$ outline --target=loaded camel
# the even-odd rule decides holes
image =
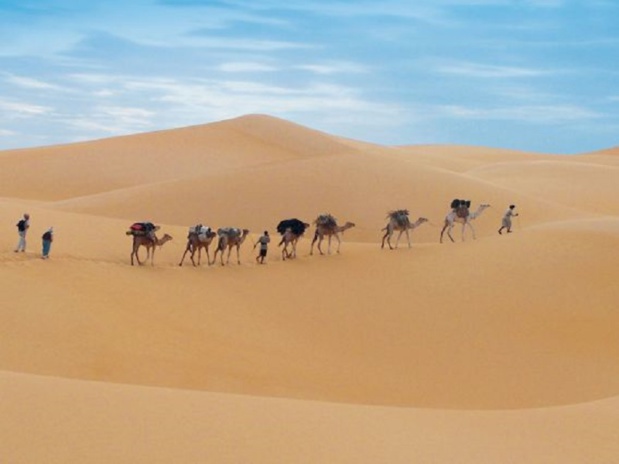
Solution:
[[[194,257],[196,250],[198,253],[198,260],[197,265],[199,266],[201,262],[201,255],[202,249],[206,249],[207,259],[207,263],[210,263],[209,247],[213,240],[218,235],[209,227],[205,227],[200,224],[189,228],[187,239],[186,249],[178,266],[182,266],[186,255],[190,252],[190,256],[193,266],[197,266]]]
[[[338,242],[337,253],[340,252],[341,241],[339,234],[355,226],[355,224],[351,222],[347,222],[342,226],[338,226],[335,218],[329,214],[321,215],[313,222],[317,225],[316,226],[314,237],[311,244],[310,255],[313,255],[314,242],[318,241],[317,248],[321,255],[324,254],[321,248],[321,244],[325,236],[328,237],[328,254],[331,254],[331,238],[335,237]]]
[[[228,251],[226,264],[229,263],[230,255],[233,247],[235,247],[237,252],[237,263],[241,265],[240,258],[240,247],[247,237],[250,231],[248,229],[228,228],[219,228],[216,234],[219,236],[218,245],[215,251],[213,261],[211,264],[215,262],[218,252],[220,252],[221,265],[224,266],[223,255],[224,251],[227,247]]]
[[[139,235],[133,234],[133,243],[131,255],[131,265],[134,266],[134,256],[139,266],[143,264],[139,258],[138,251],[141,246],[145,247],[147,251],[146,262],[150,256],[151,265],[154,265],[154,255],[157,246],[161,247],[173,238],[167,233],[160,239],[153,233],[148,235]]]
[[[399,234],[396,240],[395,248],[397,248],[400,239],[403,233],[406,233],[409,248],[411,248],[411,244],[409,230],[413,230],[428,220],[428,218],[420,217],[413,223],[410,222],[408,210],[397,210],[388,212],[387,218],[389,221],[386,227],[380,230],[386,231],[382,239],[381,248],[384,248],[385,242],[386,240],[390,249],[395,249],[391,244],[391,237],[395,231],[399,231]]]
[[[447,234],[453,243],[454,241],[451,232],[456,222],[462,224],[462,239],[464,242],[464,237],[466,226],[468,225],[472,232],[473,239],[475,239],[475,230],[471,222],[482,214],[484,210],[491,206],[488,204],[482,204],[472,213],[469,211],[470,201],[468,201],[455,207],[453,202],[452,205],[452,210],[447,214],[443,228],[440,235],[440,243],[442,243],[445,230],[447,230]]]
[[[277,227],[277,231],[283,236],[278,246],[284,245],[282,252],[282,260],[296,258],[296,247],[299,239],[304,233],[306,229],[310,227],[310,224],[305,223],[298,219],[288,219],[280,222]],[[292,251],[288,252],[288,245],[291,245]]]

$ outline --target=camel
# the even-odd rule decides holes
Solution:
[[[341,241],[339,234],[355,226],[355,224],[351,222],[347,222],[342,226],[338,226],[334,217],[330,215],[320,215],[314,222],[316,225],[316,230],[311,244],[310,255],[313,255],[314,242],[318,241],[317,247],[321,255],[323,255],[321,244],[326,235],[328,238],[328,254],[331,254],[331,238],[335,237],[338,242],[337,253],[340,252]]]
[[[306,229],[310,227],[310,224],[305,223],[297,219],[291,219],[287,220],[284,220],[279,223],[276,230],[283,236],[278,246],[284,245],[282,252],[282,260],[296,258],[296,247],[299,239],[304,233]],[[288,252],[288,245],[291,245],[292,251]]]
[[[147,251],[146,262],[150,256],[151,265],[154,265],[154,255],[156,247],[160,247],[173,238],[170,235],[166,234],[160,239],[156,237],[154,234],[140,235],[133,234],[133,243],[131,255],[131,265],[134,266],[134,255],[138,265],[144,264],[140,261],[138,253],[140,247],[144,246]]]
[[[187,239],[187,245],[179,265],[181,267],[188,252],[191,252],[190,256],[193,266],[197,266],[194,257],[197,250],[198,254],[198,261],[197,265],[199,266],[201,262],[201,254],[203,247],[206,251],[207,257],[207,263],[210,263],[209,247],[213,240],[217,234],[209,227],[205,227],[201,225],[198,225],[194,227],[190,227]]]
[[[465,209],[461,207],[454,209],[448,213],[445,219],[445,223],[440,236],[440,243],[442,243],[444,231],[447,230],[447,234],[453,243],[454,241],[451,232],[456,222],[463,224],[462,229],[462,240],[464,241],[465,228],[468,225],[472,231],[473,239],[476,239],[475,230],[471,222],[482,214],[484,210],[491,206],[488,204],[482,204],[472,213],[468,212],[468,208]]]
[[[408,215],[409,214],[408,210],[398,210],[389,212],[387,216],[389,222],[385,228],[381,229],[382,231],[386,231],[382,239],[381,249],[384,247],[386,239],[390,249],[394,249],[391,244],[391,237],[395,231],[399,231],[399,234],[396,240],[395,248],[397,248],[400,239],[403,233],[406,233],[409,248],[411,248],[411,244],[409,230],[413,230],[428,220],[428,218],[420,217],[413,223],[410,222]]]
[[[222,266],[224,265],[223,256],[225,248],[228,248],[228,254],[226,264],[229,263],[230,256],[232,248],[236,246],[237,256],[237,263],[241,265],[240,258],[240,247],[247,237],[250,231],[248,229],[228,228],[220,228],[217,232],[219,239],[217,248],[215,250],[214,257],[211,265],[216,261],[217,253],[221,251],[221,257],[220,257]]]

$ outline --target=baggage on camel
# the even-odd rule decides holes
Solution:
[[[304,234],[306,228],[306,224],[302,221],[298,219],[294,218],[295,219],[290,219],[282,220],[277,226],[277,230],[280,235],[284,235],[284,234],[288,228],[295,235],[299,236]]]
[[[137,222],[132,224],[129,229],[126,233],[128,235],[141,236],[145,236],[149,235],[154,234],[155,231],[159,230],[160,226],[155,225],[151,222]]]
[[[196,234],[198,236],[198,240],[202,242],[207,242],[209,239],[209,234],[211,233],[212,229],[209,227],[200,224],[197,225],[189,227],[189,231],[188,235]]]
[[[331,227],[336,227],[337,223],[336,219],[330,214],[321,214],[323,215],[319,215],[315,222],[315,224],[319,226],[323,226],[333,228]]]

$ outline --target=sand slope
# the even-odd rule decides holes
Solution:
[[[72,145],[0,153],[0,285],[3,303],[0,310],[0,428],[9,439],[0,445],[11,462],[439,462],[606,462],[618,452],[614,437],[619,416],[619,329],[617,268],[613,250],[619,246],[619,215],[615,200],[619,177],[613,151],[562,157],[478,147],[383,147],[335,137],[266,116],[250,116],[214,124]],[[311,232],[300,243],[298,260],[282,262],[274,238],[267,267],[254,264],[251,244],[265,227],[274,233],[278,220],[294,216],[310,221],[323,211],[358,224],[345,234],[341,255],[309,256]],[[241,249],[242,265],[178,267],[188,224],[248,227],[254,233]],[[455,196],[493,205],[474,222],[478,239],[463,242],[437,243],[448,202]],[[129,266],[130,238],[123,233],[131,221],[151,218],[175,238],[155,254],[155,266]],[[414,247],[389,251],[379,247],[386,210],[409,207],[413,216],[431,219],[412,233]],[[28,254],[14,254],[15,222],[26,209],[33,215]],[[501,215],[509,203],[516,203],[521,213],[510,236],[498,236]],[[39,235],[51,224],[57,232],[50,262],[38,260]],[[62,442],[70,434],[78,434],[80,441]]]

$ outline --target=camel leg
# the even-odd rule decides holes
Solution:
[[[443,235],[446,229],[447,229],[449,225],[450,224],[446,223],[445,224],[442,230],[441,229],[440,239],[440,243],[444,242],[443,241]]]
[[[447,234],[451,241],[454,242],[455,242],[451,234],[451,232],[454,226],[452,223],[448,228],[447,230]]]
[[[232,249],[232,248],[230,245],[228,248],[228,252],[226,262],[226,264],[229,264],[230,257]]]
[[[310,255],[313,255],[313,251],[314,245],[318,238],[318,233],[316,232],[313,238],[311,245],[310,251]]]
[[[196,266],[195,257],[196,251],[198,254],[198,261],[197,265],[199,266],[201,262],[201,248],[198,244],[198,246],[194,246],[191,255],[191,260],[194,267]]]
[[[475,229],[474,228],[472,224],[473,223],[467,223],[469,226],[471,230],[473,239],[476,239]]]
[[[321,255],[325,255],[324,254],[321,248],[322,241],[324,240],[324,236],[321,235],[318,240],[317,247]]]
[[[139,257],[139,253],[140,245],[137,245],[134,252],[135,257],[137,262],[139,266],[143,265],[143,263],[140,259]]]
[[[406,232],[406,234],[408,243],[408,247],[410,248],[412,247],[410,237],[409,229],[407,227]]]
[[[130,257],[132,267],[134,264],[134,255],[139,265],[141,264],[137,253],[139,249],[139,243],[138,243],[136,238],[134,236],[132,247],[132,251]]]
[[[332,235],[329,235],[328,238],[328,253],[330,256],[331,252],[331,249]]]
[[[386,232],[382,238],[381,249],[383,249],[385,244],[385,240],[387,240],[388,243],[390,248],[391,248],[390,239],[390,232],[388,228],[386,229],[382,229],[387,231]]]
[[[188,243],[181,259],[179,266],[182,266],[187,253],[189,252],[190,248],[190,243]]]
[[[337,250],[336,252],[339,254],[340,252],[341,242],[341,238],[340,240],[339,234],[335,234],[335,237],[338,243]]]
[[[154,266],[154,256],[156,248],[154,245],[150,251],[150,258],[151,266]],[[147,258],[148,260],[148,256],[147,254]]]
[[[238,244],[237,246],[236,244],[237,260],[237,264],[241,265],[240,254],[240,244]]]
[[[211,265],[210,264],[210,259],[209,246],[208,244],[205,248],[207,257],[207,264]]]
[[[405,232],[402,230],[400,230],[398,236],[396,240],[395,248],[397,249],[402,235]]]

